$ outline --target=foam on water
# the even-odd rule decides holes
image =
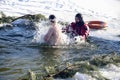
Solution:
[[[90,32],[90,36],[98,37],[99,39],[101,38],[105,40],[120,41],[120,37],[117,36],[120,35],[120,9],[119,11],[120,5],[120,1],[116,0],[0,0],[0,11],[3,11],[6,15],[13,16],[20,16],[26,14],[33,14],[40,13],[46,15],[48,18],[49,14],[55,14],[56,16],[59,20],[68,21],[69,23],[72,21],[74,21],[74,18],[75,14],[79,12],[82,13],[85,21],[94,20],[99,20],[106,21],[108,24],[108,28],[100,30],[91,30]],[[106,77],[112,80],[119,80],[120,78],[120,71],[119,67],[113,66],[111,67],[113,68],[106,67],[108,68],[100,69],[101,74]],[[45,22],[40,22],[42,23],[37,23],[37,28],[34,37],[33,41],[34,41],[38,43],[42,43],[44,42],[43,38],[46,33],[48,30],[49,26],[45,25],[44,26]],[[63,43],[68,44],[71,42],[68,36],[64,34],[62,34],[63,36],[63,40],[62,38]],[[18,32],[17,33],[23,31],[17,27],[10,33]],[[30,34],[25,34],[27,35],[29,35]],[[106,47],[101,46],[104,48]],[[119,45],[118,43],[117,47]],[[25,39],[21,40],[22,41]],[[117,44],[112,44],[115,45]],[[114,47],[109,47],[112,48]],[[37,50],[33,51],[34,52]],[[22,33],[24,34],[26,33]],[[10,51],[12,51],[11,49]],[[26,53],[28,53],[27,51]],[[20,51],[21,53],[21,50]]]
[[[36,30],[33,40],[33,42],[36,42],[40,44],[45,42],[44,39],[45,34],[46,35],[48,31],[51,26],[50,26],[48,21],[43,21],[39,23],[36,23]],[[77,36],[75,41],[74,37],[73,39],[69,37],[71,36],[67,35],[69,34],[61,33],[61,38],[60,42],[61,40],[61,45],[71,45],[75,43],[75,42],[79,42],[77,40]],[[59,23],[58,26],[61,30],[62,32],[62,27]]]
[[[35,35],[33,41],[34,42],[41,43],[39,44],[44,43],[44,37],[48,30],[50,26],[47,26],[47,23],[45,26],[45,22],[40,22],[42,23],[38,23],[37,22],[36,27],[37,25]]]
[[[20,16],[26,14],[32,14],[41,13],[47,16],[48,18],[49,14],[55,14],[59,21],[60,20],[61,20],[69,22],[74,21],[74,18],[75,14],[79,12],[82,13],[85,21],[94,20],[99,20],[104,21],[108,23],[108,27],[110,27],[106,29],[108,30],[92,31],[90,32],[90,36],[93,36],[109,40],[120,41],[120,38],[115,36],[120,35],[120,26],[119,22],[120,18],[119,16],[120,12],[119,9],[120,5],[120,1],[116,0],[83,0],[76,1],[70,0],[9,0],[1,0],[0,3],[1,3],[0,7],[0,11],[3,11],[6,15],[15,16]],[[69,11],[69,15],[68,13]],[[102,33],[104,34],[101,34]]]
[[[111,80],[120,80],[120,67],[116,66],[112,64],[110,64],[105,67],[107,68],[102,68],[100,69],[100,73],[105,77]]]

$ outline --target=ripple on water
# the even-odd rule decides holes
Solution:
[[[11,68],[7,68],[3,67],[5,68],[0,68],[0,72],[3,72],[11,70],[9,69]]]

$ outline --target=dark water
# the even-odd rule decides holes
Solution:
[[[74,60],[79,59],[86,59],[90,58],[94,55],[111,54],[109,53],[115,52],[118,54],[120,54],[120,41],[115,41],[100,39],[102,38],[91,37],[87,38],[89,39],[88,43],[83,45],[71,47],[69,46],[62,48],[64,47],[59,47],[54,48],[48,47],[44,47],[37,44],[33,44],[32,41],[34,34],[34,30],[25,29],[20,27],[14,27],[12,28],[1,28],[0,33],[0,80],[15,80],[24,75],[28,72],[29,68],[30,69],[35,72],[42,72],[46,65],[47,66],[52,66],[59,65],[65,62],[74,62]]]
[[[73,61],[74,63],[74,59],[81,58],[89,58],[93,56],[93,55],[97,55],[108,54],[112,52],[120,53],[120,48],[119,46],[120,42],[105,41],[99,40],[98,39],[92,42],[93,45],[84,47],[79,49],[75,48],[56,48],[45,48],[38,46],[34,46],[18,45],[16,44],[1,46],[0,51],[0,80],[15,80],[19,77],[20,77],[28,72],[29,68],[30,69],[36,72],[41,72],[44,68],[46,66],[52,66],[62,64],[64,62],[68,62]],[[93,44],[95,43],[97,43],[97,44]],[[114,42],[114,46],[113,44]]]
[[[88,44],[77,46],[68,47],[70,46],[57,48],[43,47],[37,44],[32,44],[32,40],[34,35],[34,30],[28,29],[26,29],[22,27],[15,27],[11,28],[7,27],[8,28],[0,28],[0,80],[16,80],[20,77],[26,74],[28,71],[30,69],[35,72],[42,72],[46,65],[47,66],[53,66],[63,64],[66,62],[73,62],[77,59],[88,59],[95,55],[109,54],[113,52],[114,52],[120,55],[120,41],[115,41],[109,40],[93,37],[90,36],[88,39],[89,39]],[[119,31],[120,27],[120,19],[119,15],[118,18],[114,18],[106,17],[106,15],[102,15],[104,16],[96,16],[99,17],[103,17],[109,21],[110,27],[117,28]],[[120,38],[120,35],[120,34],[117,34],[114,36],[119,35],[119,36],[116,37]],[[28,0],[18,0],[21,1],[30,1]],[[120,0],[116,0],[116,1],[120,1]],[[88,12],[88,14],[86,16],[90,14]],[[94,15],[93,13],[92,15]],[[108,19],[110,18],[110,20]],[[93,16],[92,17],[93,19]]]

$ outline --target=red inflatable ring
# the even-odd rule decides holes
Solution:
[[[102,21],[89,21],[88,24],[89,27],[93,29],[99,29],[107,27],[107,23]]]

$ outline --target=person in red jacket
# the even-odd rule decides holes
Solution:
[[[80,38],[85,40],[89,34],[89,28],[85,23],[83,19],[82,14],[78,13],[79,14],[76,14],[75,18],[75,22],[73,22],[67,27],[67,31],[65,32],[71,33],[71,37],[80,36]]]

